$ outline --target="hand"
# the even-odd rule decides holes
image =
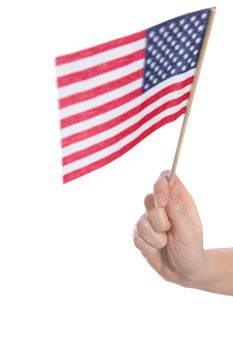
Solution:
[[[168,180],[169,172],[163,172],[155,184],[153,194],[146,195],[145,202],[146,213],[140,219],[135,227],[134,236],[134,241],[135,245],[141,252],[148,262],[165,280],[185,286],[197,285],[202,274],[203,266],[205,266],[205,252],[203,248],[203,238],[201,221],[193,199],[177,176],[174,176],[171,187],[169,187]]]

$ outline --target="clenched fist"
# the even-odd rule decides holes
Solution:
[[[171,187],[168,183],[169,172],[163,172],[155,184],[153,192],[145,197],[145,205],[146,213],[140,218],[135,227],[134,238],[135,245],[141,252],[148,262],[165,280],[187,286],[191,286],[197,283],[201,276],[206,257],[203,247],[203,243],[202,226],[199,215],[194,202],[191,196],[177,176],[174,176]]]

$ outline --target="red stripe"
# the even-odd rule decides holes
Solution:
[[[136,90],[115,100],[109,102],[100,106],[94,108],[65,118],[60,120],[60,127],[63,128],[68,127],[79,122],[81,122],[97,116],[107,112],[124,104],[138,97],[142,94],[142,92],[141,88],[140,88]],[[193,77],[191,77],[181,82],[175,83],[166,88],[162,89],[160,93],[161,93],[160,97],[161,97],[166,94],[171,92],[182,88],[182,87],[184,83],[184,86],[192,83],[193,79]]]
[[[141,95],[142,91],[141,87],[115,100],[106,103],[100,106],[91,109],[84,112],[79,113],[63,119],[61,119],[60,123],[60,127],[63,128],[68,127],[79,122],[81,122],[97,116],[107,112],[124,104],[136,98]]]
[[[85,139],[107,130],[125,121],[135,115],[139,113],[148,106],[169,93],[174,91],[179,90],[192,83],[193,77],[192,77],[180,82],[172,85],[165,88],[141,103],[141,104],[137,106],[123,114],[113,119],[106,122],[85,130],[62,139],[62,147],[65,147],[71,144]]]
[[[85,149],[78,151],[67,156],[63,158],[63,166],[88,156],[104,149],[118,142],[138,129],[144,124],[167,109],[178,105],[189,98],[190,93],[187,93],[182,96],[178,98],[171,100],[160,106],[151,112],[141,119],[136,123],[127,128],[116,135],[106,140],[100,142]]]
[[[113,40],[103,44],[95,46],[91,48],[85,49],[77,52],[62,56],[58,57],[57,57],[55,62],[57,66],[58,65],[65,64],[71,62],[91,56],[105,51],[110,50],[123,45],[129,44],[135,41],[145,38],[147,31],[142,31],[119,39]]]
[[[97,96],[111,91],[119,88],[136,80],[140,78],[142,78],[144,70],[142,69],[127,75],[123,77],[96,87],[79,93],[68,96],[59,100],[59,108],[62,109],[73,104],[85,101],[86,100],[97,97]]]
[[[121,149],[113,153],[108,156],[80,169],[71,172],[63,176],[63,183],[66,183],[77,178],[82,176],[99,168],[102,167],[107,164],[118,158],[127,152],[137,144],[156,130],[168,123],[175,121],[177,118],[185,113],[186,107],[184,107],[179,111],[163,119],[156,124],[152,126],[134,140],[132,141]]]
[[[134,62],[140,59],[144,58],[145,50],[146,49],[141,49],[131,54],[112,60],[98,65],[81,71],[70,74],[60,77],[57,78],[57,83],[58,87],[61,87],[66,86],[70,84],[88,79],[93,77],[110,71],[124,66]]]

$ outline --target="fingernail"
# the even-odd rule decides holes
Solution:
[[[166,202],[166,198],[164,194],[162,193],[158,193],[155,197],[155,204],[156,208],[161,208],[165,206],[167,201]]]

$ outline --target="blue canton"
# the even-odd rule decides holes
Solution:
[[[203,39],[208,22],[210,13],[210,9],[206,9],[179,17],[157,25],[149,29],[147,35],[147,44],[145,58],[144,78],[143,87],[143,93],[163,81],[173,76],[187,71],[196,67]]]

